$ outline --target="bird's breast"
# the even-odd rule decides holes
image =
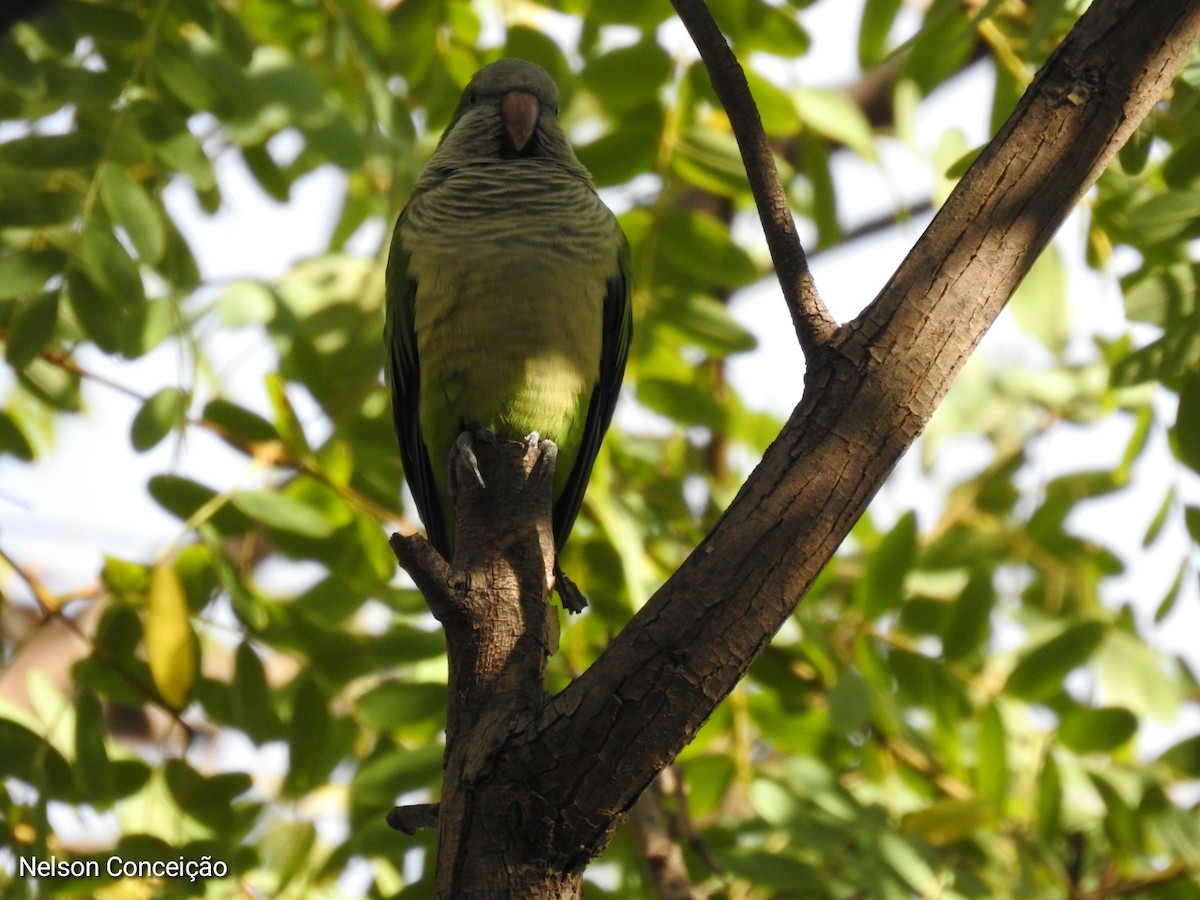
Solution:
[[[615,223],[591,190],[573,179],[558,185],[523,184],[519,179],[487,179],[481,184],[461,183],[431,194],[410,216],[405,241],[411,253],[410,271],[418,284],[414,310],[421,383],[421,407],[452,413],[464,428],[489,427],[507,437],[519,438],[533,430],[561,443],[582,427],[589,393],[598,379],[602,339],[602,316],[607,279],[616,269]]]

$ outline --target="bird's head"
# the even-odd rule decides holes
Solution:
[[[558,156],[567,145],[557,121],[559,100],[557,88],[547,72],[535,64],[520,59],[503,59],[485,66],[474,75],[465,90],[438,147],[437,156],[461,159],[465,157],[511,159],[523,157]]]

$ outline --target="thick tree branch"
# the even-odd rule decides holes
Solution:
[[[802,350],[810,357],[832,337],[836,324],[820,297],[797,233],[794,219],[786,193],[779,179],[772,150],[766,137],[743,71],[703,0],[671,0],[675,10],[692,37],[708,70],[713,87],[728,116],[744,162],[771,256]]]
[[[1200,36],[1200,0],[1096,0],[1039,75],[1005,127],[982,154],[882,293],[856,321],[838,330],[834,349],[810,357],[805,395],[785,428],[715,529],[621,633],[596,663],[541,711],[532,738],[496,760],[498,778],[513,779],[538,771],[539,798],[555,811],[555,843],[566,869],[579,868],[598,850],[650,780],[687,743],[785,621],[909,445],[917,438],[952,379],[1063,219],[1162,94]]]
[[[547,603],[553,578],[554,548],[551,518],[555,446],[548,441],[540,444],[476,441],[474,448],[483,483],[457,453],[452,462],[457,477],[455,554],[452,567],[424,539],[392,537],[393,549],[426,598],[432,612],[443,623],[448,655],[448,701],[442,798],[436,808],[397,808],[389,815],[389,824],[405,832],[423,826],[435,815],[438,828],[437,895],[461,898],[483,882],[493,886],[484,896],[541,896],[532,888],[548,876],[567,891],[578,891],[578,876],[551,873],[546,867],[496,867],[515,837],[531,833],[523,842],[536,844],[544,814],[536,797],[496,778],[489,770],[489,759],[528,728],[545,700],[545,668],[553,614]]]

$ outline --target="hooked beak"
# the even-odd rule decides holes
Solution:
[[[501,110],[504,126],[517,151],[522,151],[535,131],[540,113],[540,107],[537,100],[532,94],[525,91],[512,91],[504,96],[501,101]]]

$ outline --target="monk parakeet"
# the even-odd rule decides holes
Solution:
[[[599,446],[610,421],[623,376],[631,332],[629,250],[616,218],[598,197],[589,172],[574,155],[558,120],[558,91],[548,73],[532,63],[508,58],[483,67],[470,81],[433,156],[422,171],[394,230],[386,274],[387,316],[385,335],[394,417],[404,471],[431,543],[448,559],[452,554],[455,511],[450,482],[450,459],[460,435],[486,428],[502,439],[523,440],[533,434],[556,443],[558,451],[553,488],[553,526],[556,549],[563,547],[578,512]]]

